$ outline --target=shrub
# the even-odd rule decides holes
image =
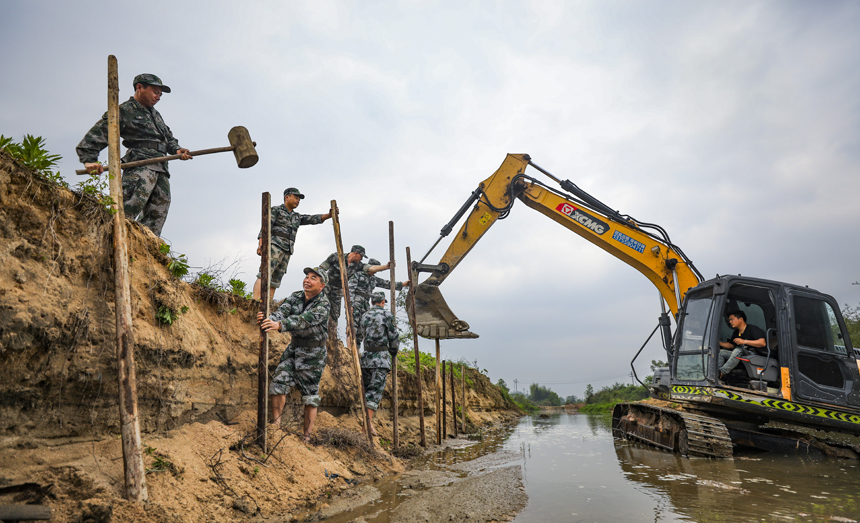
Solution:
[[[11,138],[0,135],[0,150],[5,150],[18,162],[50,181],[65,188],[69,188],[68,183],[64,181],[58,170],[53,173],[52,169],[62,157],[58,155],[49,153],[44,147],[45,143],[43,137],[36,137],[26,134],[21,143],[16,143]]]

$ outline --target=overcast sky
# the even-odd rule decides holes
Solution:
[[[527,153],[544,169],[571,180],[615,209],[663,226],[705,275],[736,273],[806,285],[835,296],[842,305],[860,303],[858,230],[860,177],[860,3],[830,1],[596,2],[331,2],[58,2],[5,0],[0,8],[0,133],[20,139],[25,133],[44,136],[51,151],[62,155],[61,173],[77,184],[75,146],[106,109],[107,55],[118,57],[122,101],[133,95],[132,78],[143,71],[156,74],[173,89],[157,106],[182,146],[193,150],[228,145],[227,131],[244,124],[257,144],[260,162],[251,169],[238,170],[232,155],[206,156],[171,165],[173,203],[162,235],[196,267],[238,259],[238,277],[252,285],[260,261],[255,254],[261,192],[270,191],[277,202],[285,187],[296,186],[306,194],[299,211],[322,214],[335,198],[341,210],[345,244],[362,243],[372,257],[388,258],[388,220],[395,221],[400,281],[405,275],[405,246],[419,259],[472,190],[498,168],[507,153]],[[451,308],[481,336],[478,340],[442,341],[443,358],[476,360],[494,381],[541,382],[564,396],[626,380],[630,359],[652,329],[660,312],[657,291],[640,273],[519,203],[508,219],[497,223],[441,288]],[[317,264],[335,250],[331,224],[300,228],[294,257],[278,298],[300,288],[302,267]],[[651,342],[636,366],[643,376],[651,359],[666,358],[657,342]],[[426,261],[436,264],[447,246],[445,241]],[[421,349],[433,352],[431,340],[421,340]]]

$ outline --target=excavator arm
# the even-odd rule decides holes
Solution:
[[[446,339],[453,338],[475,338],[467,323],[452,313],[438,287],[456,267],[497,220],[507,217],[514,203],[518,200],[632,266],[648,278],[657,288],[675,316],[686,292],[704,279],[678,247],[673,245],[664,230],[656,225],[640,223],[611,209],[567,180],[559,180],[533,163],[528,154],[509,154],[496,172],[481,183],[451,222],[441,232],[445,237],[470,206],[474,205],[438,265],[413,264],[413,271],[431,272],[430,277],[415,288],[417,331],[422,337]],[[524,174],[529,165],[548,176],[561,186],[562,192]]]

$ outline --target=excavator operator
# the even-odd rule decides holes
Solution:
[[[746,322],[746,314],[742,311],[737,310],[729,313],[728,320],[730,326],[734,329],[728,341],[724,341],[719,342],[720,348],[720,354],[719,361],[721,378],[733,370],[739,363],[738,357],[744,355],[747,347],[766,347],[765,333],[757,326]]]

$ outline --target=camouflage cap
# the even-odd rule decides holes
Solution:
[[[328,284],[328,275],[326,271],[319,267],[307,267],[302,270],[306,275],[311,272],[317,274],[323,282],[324,284]]]
[[[163,84],[160,78],[153,74],[144,73],[146,74],[140,74],[135,77],[133,81],[133,87],[140,83],[143,84],[155,86],[162,88],[162,92],[166,93],[170,93],[171,89],[167,86]]]
[[[368,260],[368,264],[371,265],[382,265],[382,264],[379,260],[371,258],[369,259]]]
[[[364,247],[360,245],[353,245],[350,251],[352,253],[357,253],[361,254],[362,258],[366,257],[366,252]]]
[[[300,199],[304,199],[305,197],[298,189],[294,187],[290,187],[290,188],[285,189],[283,194],[286,198],[287,195],[293,194],[297,195]]]
[[[375,304],[378,303],[385,301],[385,297],[384,293],[380,292],[373,292],[371,296],[371,303]]]

